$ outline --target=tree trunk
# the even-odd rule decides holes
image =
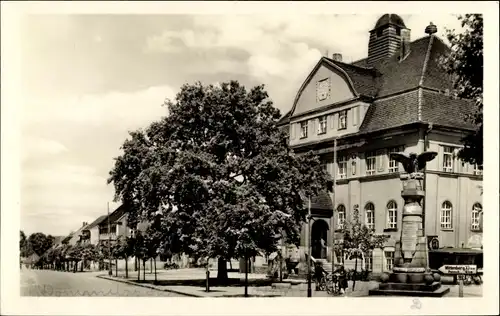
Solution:
[[[143,279],[145,282],[145,264],[146,260],[144,258],[143,263]]]
[[[353,283],[352,290],[354,291],[355,288],[356,278],[357,265],[358,259],[356,255],[355,260],[355,266],[353,274]]]
[[[85,263],[84,258],[81,262],[81,265],[80,272],[83,272],[84,261]]]
[[[153,258],[151,258],[150,261],[150,273],[153,273]]]
[[[125,278],[128,279],[128,258],[126,255],[125,260]]]
[[[137,265],[137,262],[138,260],[136,256],[136,270],[138,273],[138,281],[140,281],[140,265]]]
[[[219,257],[218,260],[218,265],[217,280],[219,284],[227,284],[228,280],[228,274],[227,267],[227,263],[225,259]]]
[[[115,259],[115,275],[117,278],[118,274],[118,261],[119,260]]]
[[[250,258],[246,256],[245,257],[245,291],[244,296],[247,297],[248,297],[248,275],[250,263]]]
[[[155,285],[157,282],[157,275],[156,262],[156,258],[153,258],[154,262],[154,271],[155,281]]]

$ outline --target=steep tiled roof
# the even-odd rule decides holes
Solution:
[[[103,215],[99,217],[95,220],[95,221],[87,225],[85,229],[90,229],[100,224],[103,220],[107,218],[107,215]]]
[[[328,210],[332,210],[333,208],[332,200],[331,199],[327,192],[322,191],[320,192],[319,192],[318,196],[311,197],[311,209]]]
[[[454,99],[453,97],[431,91],[424,90],[422,96],[422,121],[426,122],[430,122],[441,125],[450,127],[468,129],[474,129],[473,125],[465,121],[465,115],[474,113],[475,109],[476,109],[472,101],[461,99]]]
[[[415,90],[407,93],[385,99],[375,101],[368,109],[360,129],[360,131],[366,132],[399,126],[417,121],[418,117],[418,91]]]
[[[113,223],[120,219],[127,211],[126,207],[122,204],[116,209],[112,212],[110,213],[109,218],[109,222],[112,223]],[[108,221],[108,217],[106,214],[103,219],[100,221],[98,225],[107,225]]]

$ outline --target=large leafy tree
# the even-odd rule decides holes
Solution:
[[[473,100],[476,107],[474,114],[467,115],[466,120],[477,126],[474,132],[464,137],[463,142],[464,147],[459,151],[459,156],[462,160],[473,164],[477,164],[481,169],[483,164],[483,18],[481,14],[467,14],[458,17],[461,22],[464,29],[462,33],[457,33],[453,30],[447,30],[447,37],[451,45],[451,52],[443,61],[443,65],[446,70],[454,79],[454,87],[457,91],[458,97]]]
[[[307,212],[305,200],[308,196],[315,195],[326,186],[327,176],[318,159],[311,154],[296,156],[288,146],[287,134],[275,126],[281,114],[272,104],[263,86],[257,86],[248,91],[235,80],[218,86],[197,84],[183,86],[174,101],[167,101],[169,116],[151,124],[147,129],[132,132],[123,145],[123,154],[117,158],[108,180],[114,184],[117,199],[129,205],[131,226],[142,220],[150,220],[160,214],[162,218],[162,232],[169,237],[171,247],[195,257],[219,258],[218,279],[227,280],[226,261],[232,258],[243,258],[276,251],[280,237],[276,232],[283,228],[289,242],[298,243],[301,224],[305,219]]]
[[[32,233],[28,238],[28,242],[31,248],[37,255],[41,257],[45,252],[51,248],[54,242],[54,238],[50,235],[46,235],[40,232],[36,233]]]

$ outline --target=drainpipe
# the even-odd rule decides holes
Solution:
[[[424,152],[428,150],[429,148],[429,141],[428,136],[432,129],[433,129],[433,125],[432,123],[428,123],[427,128],[424,135]],[[425,227],[426,207],[425,208],[426,193],[422,202],[422,211],[423,216],[422,223],[422,232],[424,237],[426,236],[425,231]],[[423,189],[424,192],[426,192],[426,179],[427,171],[426,173],[427,165],[424,170]]]

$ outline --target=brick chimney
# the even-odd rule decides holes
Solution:
[[[396,14],[384,14],[377,22],[374,28],[370,32],[370,36],[368,48],[368,64],[372,66],[391,57],[395,54],[402,55],[402,49],[405,55],[409,51],[410,31],[405,25],[401,17]]]
[[[332,53],[332,60],[340,62],[342,62],[343,58],[342,59],[342,54],[338,53],[334,53],[333,55]]]

